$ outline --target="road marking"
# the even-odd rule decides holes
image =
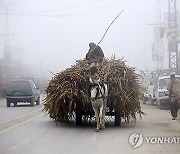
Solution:
[[[2,122],[1,121],[0,125],[11,121],[17,119],[18,119],[25,116],[29,114],[31,114],[35,112],[42,111],[42,109],[37,109],[39,110],[35,110],[31,112],[29,112],[24,114],[10,119]]]
[[[0,131],[0,135],[9,131],[15,128],[17,128],[17,127],[29,122],[45,114],[42,113],[38,115],[25,121],[19,123],[11,127],[7,128],[3,129],[5,130]]]

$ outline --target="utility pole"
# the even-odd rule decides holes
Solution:
[[[9,6],[8,1],[4,2],[6,1],[2,1],[2,6],[4,9],[4,18],[5,16],[4,26],[5,28],[4,29],[5,33],[4,34],[0,34],[4,39],[4,57],[3,62],[4,60],[3,64],[4,62],[3,68],[4,66],[3,71],[4,72],[1,72],[3,75],[4,80],[8,81],[9,80],[11,76],[11,72],[10,68],[11,62],[12,52],[10,46],[10,36],[12,36],[15,34],[10,34],[9,31]]]
[[[161,0],[157,0],[156,4],[157,2],[157,31],[156,36],[157,34],[156,38],[157,36],[157,44],[158,48],[157,53],[158,57],[157,62],[157,68],[159,69],[163,69],[164,53],[164,51],[163,38],[161,38],[160,33],[159,31],[161,26],[162,26],[161,13]]]
[[[10,73],[10,69],[11,55],[11,51],[9,47],[9,34],[10,36],[9,31],[9,7],[7,3],[4,4],[5,10],[5,29],[4,40],[5,40],[4,44],[5,42],[4,47],[4,54],[5,70],[5,74],[4,74],[6,81],[9,80],[10,76],[11,76]]]
[[[4,59],[9,60],[11,60],[11,51],[9,49],[9,15],[8,8],[8,4],[5,4],[5,33],[4,37],[5,39],[4,54]]]
[[[177,13],[176,0],[168,0],[169,4],[168,3],[169,7],[168,5],[169,8],[168,13],[168,28],[169,30],[176,29],[177,27]],[[178,68],[178,43],[176,42],[169,42],[168,40],[168,44],[169,60],[169,66],[170,70],[172,68]]]
[[[4,40],[4,55],[3,59],[0,59],[0,80],[2,80],[7,83],[13,78],[22,74],[22,66],[21,61],[22,63],[22,57],[23,49],[18,47],[12,46],[10,44],[10,37],[17,34],[13,34],[9,32],[9,6],[12,5],[16,5],[14,4],[9,4],[9,1],[7,0],[5,1],[0,1],[2,2],[1,5],[4,12],[4,18],[5,16],[4,25],[4,34],[1,34]]]
[[[162,29],[161,11],[161,0],[156,0],[156,4],[157,8],[156,10],[157,20],[155,24],[150,24],[155,26],[153,26],[154,34],[154,43],[152,45],[152,59],[156,64],[156,69],[163,69],[164,53],[164,47],[163,38],[160,34],[160,29]]]

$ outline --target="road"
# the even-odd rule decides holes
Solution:
[[[175,122],[171,118],[169,110],[159,110],[157,107],[146,104],[141,106],[146,115],[140,119],[139,117],[135,126],[133,122],[127,123],[123,120],[120,127],[115,126],[112,120],[107,117],[107,125],[105,130],[99,132],[95,132],[95,122],[88,123],[84,123],[81,127],[77,127],[73,121],[68,124],[57,124],[42,112],[43,107],[42,103],[38,106],[31,107],[27,104],[25,105],[21,104],[20,106],[7,108],[5,104],[5,100],[1,98],[0,103],[0,154],[85,154],[118,154],[122,153],[131,154],[160,154],[158,153],[176,154],[180,154],[180,114]],[[129,139],[130,135],[137,132],[138,138],[133,138],[133,140]],[[164,142],[156,142],[159,137],[164,138]]]

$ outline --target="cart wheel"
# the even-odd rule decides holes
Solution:
[[[121,124],[121,117],[120,106],[116,104],[115,109],[115,126],[120,126]]]
[[[82,124],[82,116],[81,109],[79,103],[76,103],[76,125],[78,126]]]

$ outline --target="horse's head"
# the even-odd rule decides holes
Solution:
[[[96,80],[97,79],[92,80],[92,78],[89,79],[90,83],[90,89],[89,90],[91,99],[94,100],[101,98],[107,97],[105,95],[105,89],[106,91],[104,84],[101,84],[100,82],[100,78]]]

